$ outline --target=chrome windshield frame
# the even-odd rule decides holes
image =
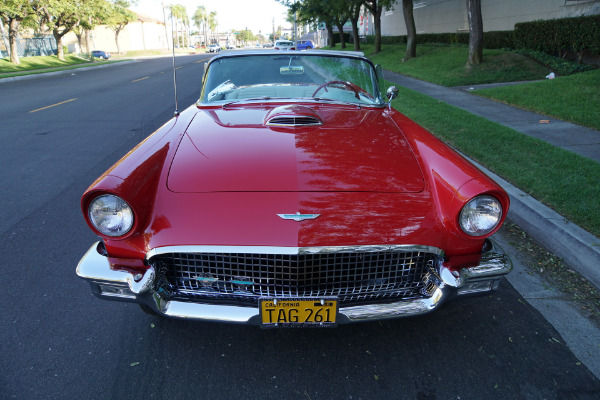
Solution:
[[[351,104],[362,107],[384,108],[387,104],[383,92],[381,92],[381,87],[380,77],[377,72],[375,64],[361,52],[343,51],[319,51],[313,50],[291,51],[267,50],[248,50],[250,51],[226,53],[219,54],[211,58],[204,66],[204,73],[202,79],[202,85],[199,98],[196,103],[197,107],[218,106],[228,102],[227,100],[219,101],[202,101],[206,96],[206,91],[207,77],[209,76],[211,65],[221,60],[232,58],[238,58],[258,56],[275,56],[319,57],[344,58],[359,60],[365,62],[371,67],[371,78],[373,82],[374,99],[380,101],[369,104],[360,102],[351,103],[340,101],[331,101],[327,103],[336,104]],[[307,98],[295,98],[291,97],[290,101],[304,100]],[[245,99],[239,99],[241,104]]]

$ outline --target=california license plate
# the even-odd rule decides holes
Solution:
[[[284,299],[262,298],[260,301],[260,310],[262,323],[262,327],[335,327],[338,309],[338,303],[337,298],[294,298]]]

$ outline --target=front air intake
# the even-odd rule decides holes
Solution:
[[[310,116],[274,116],[266,122],[266,125],[271,126],[307,126],[322,125],[322,121],[316,117]]]

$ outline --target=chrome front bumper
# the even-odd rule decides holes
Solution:
[[[145,305],[159,315],[170,317],[260,325],[260,317],[258,307],[196,303],[162,299],[153,289],[156,271],[151,267],[143,274],[133,274],[129,272],[112,269],[107,258],[97,252],[98,243],[95,243],[82,258],[77,267],[77,275],[89,283],[94,294],[99,298],[137,303]],[[435,310],[452,298],[473,295],[483,295],[494,291],[498,288],[499,280],[513,268],[509,258],[494,242],[490,241],[491,247],[484,252],[478,265],[462,269],[458,276],[441,264],[437,267],[439,279],[435,276],[428,282],[430,287],[430,297],[389,303],[352,306],[340,306],[337,322],[343,323],[421,315]]]

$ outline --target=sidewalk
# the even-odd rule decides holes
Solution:
[[[470,112],[474,114],[508,127],[522,133],[542,140],[556,146],[594,160],[600,163],[600,131],[580,126],[543,115],[527,111],[467,93],[457,88],[450,88],[422,81],[389,71],[384,71],[385,79],[402,86],[424,94]],[[541,124],[540,120],[548,120],[550,124]]]
[[[535,113],[526,111],[467,93],[457,88],[449,88],[411,78],[386,70],[383,75],[388,81],[429,96],[515,130],[526,135],[538,138],[556,146],[594,160],[600,163],[600,131],[590,129]],[[475,163],[481,169],[499,183],[511,196],[511,206],[508,217],[534,238],[576,270],[600,290],[600,239],[579,227],[504,180]],[[549,124],[541,124],[540,120],[550,120]]]

